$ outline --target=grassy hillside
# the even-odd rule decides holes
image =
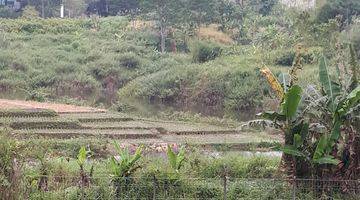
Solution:
[[[144,110],[148,109],[147,104],[156,105],[155,110],[169,107],[176,110],[191,111],[208,115],[225,116],[246,119],[264,108],[272,105],[272,93],[259,72],[260,67],[268,66],[276,73],[287,72],[295,56],[295,45],[302,41],[304,70],[300,71],[300,84],[317,83],[317,57],[322,53],[321,40],[317,39],[327,34],[331,34],[333,29],[331,23],[315,30],[320,34],[312,36],[309,30],[298,29],[306,22],[299,16],[290,20],[289,15],[276,14],[272,16],[255,16],[244,22],[244,26],[252,24],[253,27],[248,27],[246,33],[248,40],[237,42],[233,39],[237,33],[232,30],[221,32],[217,30],[215,25],[201,28],[193,37],[179,30],[166,40],[168,52],[161,54],[159,50],[159,40],[158,33],[151,23],[138,21],[135,27],[127,17],[88,18],[82,19],[0,19],[0,97],[28,99],[40,101],[53,101],[100,106],[111,106],[122,111]],[[331,55],[330,48],[326,48],[326,54]]]

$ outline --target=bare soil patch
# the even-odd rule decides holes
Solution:
[[[0,99],[0,109],[48,109],[53,110],[58,113],[82,113],[101,112],[105,112],[105,110],[104,109],[100,109],[88,107],[69,105],[65,104],[49,103],[38,102],[32,101],[14,100]]]

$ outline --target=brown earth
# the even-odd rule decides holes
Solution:
[[[88,107],[70,105],[53,103],[45,103],[32,101],[14,100],[0,99],[0,109],[49,109],[53,110],[58,113],[77,113],[98,112],[104,112],[107,110]]]

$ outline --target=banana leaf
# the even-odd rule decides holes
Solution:
[[[320,59],[319,70],[319,74],[320,82],[325,93],[328,97],[330,110],[334,112],[336,110],[336,106],[335,99],[336,101],[336,96],[338,96],[340,92],[340,88],[339,84],[338,84],[332,80],[331,79],[328,69],[327,63],[326,62],[325,57],[323,57]]]
[[[316,160],[322,158],[323,156],[326,152],[328,145],[328,136],[325,134],[321,136],[318,143],[313,156],[313,160]]]
[[[177,161],[177,157],[176,155],[172,150],[169,144],[167,147],[167,154],[170,166],[174,169],[176,169]]]
[[[301,95],[302,91],[301,87],[297,85],[293,85],[288,91],[285,95],[284,101],[282,104],[282,115],[286,116],[286,119],[290,120],[290,119],[294,117],[296,113],[301,99]]]
[[[306,155],[302,152],[298,150],[293,146],[283,146],[285,147],[281,147],[280,150],[284,152],[283,153],[294,156],[302,157],[306,157]]]
[[[294,138],[293,145],[297,148],[299,148],[302,144],[302,142],[303,144],[302,139],[300,134],[294,134]]]
[[[360,102],[360,85],[359,85],[347,95],[346,99],[340,103],[339,104],[337,110],[337,114],[339,118],[345,115],[352,107],[357,106]]]
[[[86,147],[81,147],[77,156],[77,161],[80,166],[81,166],[85,163],[87,152],[85,148]]]
[[[323,157],[313,160],[314,163],[319,164],[330,164],[337,165],[341,162],[339,160],[334,158],[335,157],[330,156],[327,156]]]
[[[264,119],[270,120],[273,121],[285,121],[286,119],[285,115],[283,115],[273,111],[267,111],[263,112],[257,115],[263,118]]]

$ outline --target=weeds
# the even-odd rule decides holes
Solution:
[[[21,172],[21,166],[18,160],[16,155],[17,151],[17,146],[16,141],[9,137],[7,130],[0,130],[0,199],[18,199],[20,196]]]

